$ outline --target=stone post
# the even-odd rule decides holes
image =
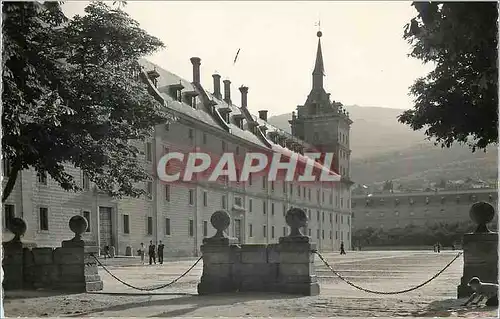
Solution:
[[[300,228],[307,226],[308,220],[306,213],[302,209],[296,208],[291,208],[286,215],[286,222],[291,229],[289,237],[280,237],[278,247],[279,253],[278,280],[277,287],[279,292],[294,294],[300,294],[309,296],[318,295],[320,290],[314,271],[314,252],[316,245],[311,242],[311,238],[302,234]]]
[[[472,291],[468,284],[469,280],[473,277],[477,277],[483,282],[498,283],[498,233],[490,232],[486,225],[492,221],[495,215],[495,210],[493,206],[485,202],[479,202],[472,205],[470,212],[470,217],[478,226],[474,233],[465,234],[463,238],[463,246],[464,266],[460,284],[457,288],[457,292],[458,298],[464,298],[471,295]]]
[[[225,211],[221,210],[213,213],[210,220],[212,225],[217,231],[213,237],[203,239],[203,243],[201,249],[203,260],[203,271],[200,283],[198,285],[198,294],[201,295],[236,291],[238,285],[233,279],[237,276],[234,276],[235,264],[238,255],[237,246],[232,244],[237,242],[237,239],[227,237],[223,232],[230,226],[230,215]]]
[[[73,239],[62,242],[62,248],[57,248],[54,252],[54,262],[60,266],[60,274],[59,287],[63,289],[87,292],[92,291],[99,291],[103,289],[103,283],[98,273],[97,263],[92,255],[97,256],[98,250],[98,246],[86,246],[81,236],[87,228],[88,222],[83,216],[75,215],[69,220],[69,227],[75,234]]]
[[[3,282],[3,287],[5,290],[22,289],[23,287],[24,270],[23,263],[23,245],[20,239],[25,233],[27,229],[26,223],[21,218],[14,218],[9,221],[8,229],[14,234],[14,238],[11,241],[3,243],[3,258],[2,263],[4,275]]]

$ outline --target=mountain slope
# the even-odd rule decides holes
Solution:
[[[495,180],[497,176],[498,155],[495,147],[491,147],[486,153],[480,152],[472,153],[468,147],[457,145],[449,149],[443,149],[426,140],[423,131],[416,132],[397,121],[397,117],[403,110],[375,107],[345,106],[352,120],[350,144],[352,151],[351,176],[356,183],[369,184],[391,180],[397,180],[409,185],[418,185],[430,181],[438,182],[441,178],[448,180],[464,179],[468,177],[486,180]],[[290,132],[290,126],[288,121],[291,117],[291,113],[268,118],[270,123]]]

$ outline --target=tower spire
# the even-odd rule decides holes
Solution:
[[[324,66],[321,47],[321,42],[322,32],[318,30],[317,34],[318,38],[318,42],[316,58],[315,65],[312,75],[313,75],[313,89],[321,89],[323,88]],[[320,22],[318,22],[318,27],[320,27]]]

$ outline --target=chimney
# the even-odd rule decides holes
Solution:
[[[229,104],[231,104],[231,100],[230,87],[231,81],[229,80],[225,80],[223,81],[224,85],[224,101]]]
[[[198,84],[200,84],[200,71],[201,59],[198,57],[192,57],[190,60],[193,66],[193,83]]]
[[[220,80],[221,76],[218,74],[214,74],[212,75],[213,79],[213,82],[214,90],[213,94],[216,98],[221,99],[221,95]]]
[[[259,112],[258,110],[259,116],[259,118],[262,120],[267,122],[267,112],[269,111],[265,110],[260,110]]]
[[[247,108],[247,101],[248,87],[242,86],[239,89],[239,90],[241,93],[241,107],[243,108]]]

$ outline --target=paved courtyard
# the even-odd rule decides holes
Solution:
[[[362,292],[341,281],[317,258],[316,269],[322,292],[319,296],[303,297],[275,294],[240,293],[214,296],[197,296],[196,287],[202,272],[201,262],[191,272],[172,287],[149,293],[131,289],[118,282],[100,268],[99,272],[104,282],[104,291],[95,293],[64,295],[41,291],[31,292],[7,292],[4,301],[5,315],[9,317],[27,316],[112,317],[237,317],[241,316],[264,317],[417,317],[459,317],[476,318],[497,317],[497,308],[481,306],[465,309],[461,305],[465,300],[456,300],[456,289],[460,279],[464,260],[460,257],[439,277],[427,285],[415,291],[398,295],[378,295]],[[325,255],[335,269],[354,283],[369,289],[387,291],[401,290],[415,286],[431,277],[453,259],[457,252],[449,251],[439,253],[416,251],[378,252],[374,251],[364,252],[349,252],[344,256],[330,253]],[[115,275],[133,285],[144,287],[169,282],[189,268],[196,259],[168,262],[163,265],[143,266],[137,264],[137,260],[130,261],[128,266],[109,263],[109,268]]]

